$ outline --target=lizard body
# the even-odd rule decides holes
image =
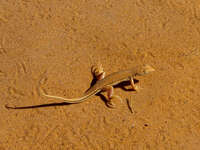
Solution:
[[[90,97],[102,91],[107,91],[108,93],[108,104],[111,108],[113,105],[111,102],[111,99],[115,97],[118,98],[120,98],[113,95],[113,86],[118,84],[124,81],[130,81],[130,83],[133,89],[136,90],[137,88],[134,83],[133,79],[138,76],[142,76],[151,72],[155,70],[151,67],[152,66],[146,65],[143,66],[137,66],[133,68],[127,70],[123,70],[118,72],[115,72],[109,75],[104,78],[104,74],[105,75],[101,67],[101,72],[98,72],[97,67],[97,74],[95,74],[96,78],[99,74],[102,75],[103,75],[103,77],[100,77],[95,84],[91,87],[84,93],[82,97],[69,99],[67,98],[56,96],[50,95],[43,93],[42,94],[47,97],[51,98],[58,99],[62,100],[67,103],[79,103],[84,101]],[[93,71],[93,73],[96,73],[96,72]]]

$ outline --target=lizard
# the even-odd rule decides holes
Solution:
[[[114,104],[112,101],[113,97],[121,100],[120,96],[114,95],[114,90],[113,86],[125,81],[130,81],[130,84],[133,90],[137,91],[138,89],[134,82],[134,78],[138,76],[142,76],[154,71],[155,71],[155,69],[149,65],[142,65],[134,67],[133,68],[112,73],[109,75],[105,77],[105,73],[103,70],[102,66],[94,67],[93,66],[91,71],[96,79],[96,83],[92,86],[84,93],[82,97],[74,98],[69,99],[67,98],[51,95],[45,94],[43,91],[42,95],[47,97],[50,98],[62,100],[64,102],[72,104],[79,103],[83,102],[84,101],[92,96],[97,94],[97,93],[106,91],[107,93],[107,97],[106,102],[107,106],[112,108],[116,106]]]

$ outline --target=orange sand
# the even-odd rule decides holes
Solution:
[[[0,150],[57,150],[132,150],[200,150],[200,0],[195,0],[72,0],[63,0],[49,1],[39,0],[33,1],[29,0],[9,1],[1,0],[0,5],[0,133]],[[34,106],[42,104],[47,104],[61,101],[49,99],[40,95],[38,88],[40,82],[43,89],[49,94],[68,97],[78,97],[89,87],[92,78],[90,67],[97,62],[102,63],[107,74],[139,64],[147,63],[155,68],[156,72],[144,77],[139,77],[139,84],[143,89],[138,93],[124,91],[118,87],[115,92],[125,100],[121,104],[118,100],[114,100],[117,107],[113,109],[108,108],[100,97],[95,96],[80,104],[70,105],[60,105],[27,109],[9,110],[5,108],[6,104],[17,106]],[[127,106],[126,98],[132,99],[134,112],[133,115]]]

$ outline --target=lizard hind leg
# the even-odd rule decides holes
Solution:
[[[93,79],[90,85],[90,88],[85,91],[85,93],[89,92],[87,91],[90,90],[91,87],[95,85],[93,84],[96,84],[97,81],[103,79],[105,77],[105,73],[103,69],[102,64],[96,64],[98,65],[93,65],[91,68],[91,72],[93,76]]]
[[[103,69],[102,64],[100,64],[92,66],[91,71],[93,75],[96,79],[96,80],[100,80],[104,78],[105,76],[105,71]]]
[[[114,95],[114,88],[111,86],[107,86],[102,89],[102,90],[107,92],[107,98],[108,96],[107,101],[107,103],[106,101],[107,106],[111,108],[115,108],[115,105],[112,101],[113,98],[119,99],[122,103],[122,100],[120,96],[116,95]]]

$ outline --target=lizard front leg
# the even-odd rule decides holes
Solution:
[[[102,89],[102,90],[107,92],[107,98],[108,96],[107,101],[106,103],[108,107],[113,108],[115,107],[115,105],[112,101],[113,98],[116,98],[120,100],[121,101],[122,101],[121,97],[116,95],[114,95],[114,88],[111,86],[107,86]]]
[[[138,91],[139,89],[140,88],[136,85],[135,85],[133,77],[130,77],[130,83],[133,90]]]

